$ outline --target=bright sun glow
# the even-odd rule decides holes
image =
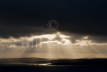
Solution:
[[[102,52],[105,51],[106,51],[104,47],[106,47],[107,45],[107,43],[96,43],[91,41],[93,40],[89,40],[88,37],[89,36],[83,36],[83,37],[79,39],[75,39],[75,41],[73,35],[70,35],[68,36],[59,32],[52,34],[37,35],[33,35],[29,37],[25,37],[15,38],[11,37],[7,39],[1,38],[0,39],[0,58],[4,58],[4,57],[6,58],[11,57],[9,58],[18,57],[29,57],[46,58],[93,58],[91,57],[95,58],[96,56],[96,58],[101,57],[99,58],[107,56],[105,53],[105,56]],[[103,51],[101,52],[101,51],[98,47],[102,48]],[[42,65],[48,65],[46,64],[39,64]]]

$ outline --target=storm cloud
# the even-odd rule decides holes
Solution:
[[[18,37],[35,35],[50,34],[59,31],[66,34],[73,35],[71,34],[76,34],[84,36],[94,36],[94,37],[93,41],[98,42],[106,42],[107,30],[107,12],[106,8],[107,6],[105,3],[107,2],[97,1],[99,0],[90,1],[81,0],[83,1],[76,0],[76,1],[67,0],[69,1],[55,0],[51,0],[53,1],[47,0],[37,0],[23,1],[25,0],[17,1],[12,0],[10,1],[0,1],[0,37],[6,38],[13,37],[17,38]],[[49,20],[53,20],[52,19],[56,20],[58,23],[58,28],[56,31],[52,31],[48,29],[47,24]],[[81,36],[75,36],[73,41],[75,42],[75,38],[81,38]],[[88,37],[91,39],[93,38]],[[105,38],[102,37],[104,36]]]

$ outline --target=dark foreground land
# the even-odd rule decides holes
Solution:
[[[107,59],[71,59],[73,60],[69,59],[65,59],[51,60],[39,58],[10,58],[8,59],[0,59],[0,72],[107,72]]]

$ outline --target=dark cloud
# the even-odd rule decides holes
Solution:
[[[0,28],[0,37],[7,38],[12,37],[16,37],[17,38],[23,36],[27,36],[36,35],[40,35],[49,33],[50,34],[55,32],[57,31],[50,31],[47,27],[47,29],[43,27],[37,26],[39,27],[35,26],[36,27],[30,26],[21,26],[23,27],[19,26],[14,26],[10,25],[12,26],[4,26],[6,27],[2,26]]]
[[[11,0],[9,1],[0,1],[0,36],[3,37],[7,38],[11,36],[16,37],[25,36],[29,36],[33,34],[38,34],[53,33],[53,31],[50,31],[47,26],[48,21],[52,19],[54,19],[58,21],[59,25],[57,30],[63,32],[74,33],[84,35],[88,35],[103,36],[107,36],[107,12],[106,8],[107,6],[105,3],[107,2],[103,2],[99,0],[89,1],[84,0],[80,1],[78,0],[74,1],[68,0],[69,1],[59,0],[51,0],[53,1],[47,0],[37,0],[23,1],[25,0],[17,1]]]

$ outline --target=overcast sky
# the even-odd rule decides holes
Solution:
[[[107,54],[106,54],[102,55],[103,52],[106,51],[107,35],[107,1],[99,0],[25,0],[21,0],[15,1],[17,0],[11,0],[7,1],[5,0],[1,0],[0,3],[0,46],[2,48],[0,53],[2,54],[5,50],[3,49],[6,49],[7,51],[6,52],[8,53],[8,49],[6,48],[21,48],[21,42],[22,42],[21,38],[27,37],[27,39],[30,43],[29,38],[40,37],[44,37],[42,38],[47,40],[42,40],[41,43],[46,41],[47,42],[52,36],[49,35],[56,34],[56,38],[55,36],[52,40],[54,41],[57,40],[65,40],[64,44],[65,43],[69,43],[73,45],[75,45],[78,43],[79,43],[77,47],[80,48],[82,47],[80,46],[86,46],[87,49],[82,51],[81,49],[79,54],[82,54],[85,50],[86,54],[88,52],[96,53],[94,54],[98,53],[100,55],[95,55],[95,57],[99,56],[103,57],[105,55],[105,58]],[[50,30],[47,26],[50,20],[56,20],[58,23],[58,28],[54,31]],[[70,36],[70,38],[63,38],[63,35],[68,36]],[[75,54],[75,51],[78,52],[78,49],[73,49]],[[66,48],[63,53],[59,53],[61,54],[65,53],[66,56]],[[57,34],[58,32],[61,33],[59,36],[59,38]],[[98,46],[92,46],[93,44],[96,45],[100,45]],[[99,48],[98,50],[92,48]],[[1,56],[0,57],[5,57],[5,55]],[[23,51],[26,53],[26,52],[29,53],[27,51]],[[61,34],[62,36],[61,38],[60,36]],[[60,49],[58,53],[61,51]],[[45,47],[44,44],[43,47]],[[70,49],[72,47],[71,45]],[[68,51],[69,51],[69,49],[67,49]],[[70,52],[67,53],[69,53],[68,56],[70,53]],[[87,43],[88,40],[88,45]],[[10,45],[5,45],[8,44]]]
[[[20,0],[16,1],[14,0],[11,0],[7,1],[0,1],[0,36],[5,37],[13,36],[16,37],[24,36],[33,34],[34,33],[46,33],[40,30],[36,29],[39,27],[47,29],[47,25],[48,21],[52,19],[57,20],[59,25],[58,28],[59,31],[66,31],[70,33],[84,34],[89,35],[101,35],[106,36],[107,34],[107,8],[106,10],[107,6],[106,1],[105,2],[101,0],[28,0],[30,1]]]

